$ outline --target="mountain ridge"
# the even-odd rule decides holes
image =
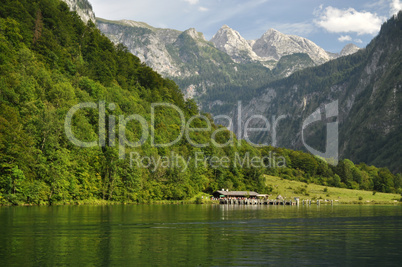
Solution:
[[[210,41],[206,40],[202,33],[197,32],[194,28],[182,31],[165,28],[155,28],[145,23],[126,20],[114,21],[97,18],[97,27],[116,44],[121,43],[127,46],[128,50],[163,76],[172,79],[179,85],[186,97],[194,98],[201,107],[207,108],[215,99],[204,100],[203,96],[213,94],[223,90],[240,91],[246,88],[251,91],[270,81],[285,77],[301,69],[317,65],[319,61],[326,61],[329,57],[323,49],[319,51],[327,58],[311,61],[311,56],[297,44],[299,50],[295,49],[291,52],[282,53],[278,60],[260,57],[251,49],[252,42],[246,40],[236,31],[227,26],[223,26],[212,39],[217,45]],[[177,39],[185,32],[189,33],[193,40],[183,41]],[[313,47],[319,47],[301,38],[298,42],[307,43]],[[306,52],[307,57],[299,57],[301,52]],[[203,111],[210,112],[209,108]],[[286,34],[287,40],[291,40]],[[291,41],[296,45],[297,41]],[[332,57],[338,57],[337,53]],[[281,60],[282,56],[286,57]]]

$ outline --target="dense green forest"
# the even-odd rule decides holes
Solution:
[[[201,131],[192,131],[189,135],[194,144],[209,143],[212,135],[218,144],[224,144],[232,139],[230,132],[213,124],[211,117],[207,114],[201,117],[194,100],[185,100],[176,83],[161,76],[143,64],[122,45],[115,46],[111,41],[100,33],[92,22],[85,26],[76,13],[70,12],[66,4],[58,0],[3,0],[0,9],[0,204],[36,204],[73,203],[85,200],[107,200],[123,202],[145,202],[153,200],[175,200],[188,199],[200,192],[209,193],[221,188],[237,190],[253,190],[269,193],[272,187],[264,182],[264,173],[276,175],[286,178],[329,185],[387,192],[400,192],[402,185],[402,177],[391,173],[386,169],[380,169],[362,164],[356,165],[346,159],[335,168],[309,154],[283,149],[268,147],[258,149],[234,138],[233,144],[222,147],[210,144],[203,147],[195,146],[183,138],[173,146],[157,147],[151,143],[164,144],[174,141],[180,132],[182,119],[177,111],[166,106],[155,108],[155,117],[151,117],[152,103],[171,103],[183,111],[186,122],[193,128],[208,128]],[[99,146],[84,148],[74,145],[65,134],[65,123],[67,114],[72,107],[83,102],[95,103],[100,109],[86,108],[74,113],[72,130],[77,138],[86,142],[99,141]],[[264,158],[265,165],[254,167],[237,164],[217,165],[210,161],[198,165],[195,156],[198,152],[205,158],[229,158],[233,160],[258,157]],[[184,163],[167,166],[163,166],[150,162],[146,168],[132,163],[130,153],[156,159],[162,159],[172,155],[188,160],[187,168],[183,167]],[[124,160],[118,142],[127,138],[126,143],[140,141],[143,137],[141,124],[128,119],[133,113],[145,119],[155,139],[147,138],[140,147],[126,147]],[[105,122],[99,119],[103,104],[106,117]],[[99,134],[102,124],[106,130],[103,136]],[[123,123],[126,128],[124,134],[120,130]],[[104,145],[100,140],[106,140]]]

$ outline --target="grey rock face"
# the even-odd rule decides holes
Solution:
[[[95,23],[96,19],[95,20],[95,15],[92,8],[91,4],[86,0],[63,0],[69,7],[71,11],[76,11],[77,13],[86,24],[89,20],[90,20]]]
[[[179,31],[168,29],[160,29],[154,28],[145,23],[126,20],[122,20],[117,22],[112,22],[98,18],[97,23],[98,28],[116,44],[121,43],[125,45],[131,53],[139,57],[141,61],[145,63],[152,68],[163,75],[172,77],[186,75],[182,73],[172,57],[171,56],[166,46],[174,43],[180,34]]]

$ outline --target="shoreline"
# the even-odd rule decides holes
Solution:
[[[57,202],[50,205],[46,203],[34,204],[23,203],[21,204],[0,204],[0,207],[37,207],[70,206],[103,206],[126,205],[216,205],[239,206],[250,206],[248,207],[257,206],[291,206],[289,205],[268,205],[264,204],[254,205],[224,204],[220,204],[218,200],[212,200],[204,201],[200,203],[195,200],[160,200],[156,201],[136,202],[128,202],[106,201],[87,201],[69,202]],[[359,205],[368,206],[383,205],[392,206],[401,205],[402,207],[402,202],[398,201],[397,202],[379,201],[334,201],[332,205],[330,201],[320,201],[319,205],[314,201],[310,204],[300,204],[299,207],[307,206],[328,206],[351,205]],[[295,204],[290,207],[296,206]]]

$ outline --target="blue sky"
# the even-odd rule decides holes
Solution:
[[[402,8],[402,0],[383,0],[363,1],[329,0],[323,1],[309,0],[224,0],[100,0],[90,0],[97,17],[113,20],[126,19],[145,22],[155,27],[176,29],[182,31],[192,27],[203,33],[209,41],[221,26],[225,24],[237,31],[248,40],[257,39],[270,28],[273,28],[287,34],[293,34],[308,38],[328,51],[339,52],[348,43],[353,43],[360,47],[364,47],[378,34],[381,24]]]

